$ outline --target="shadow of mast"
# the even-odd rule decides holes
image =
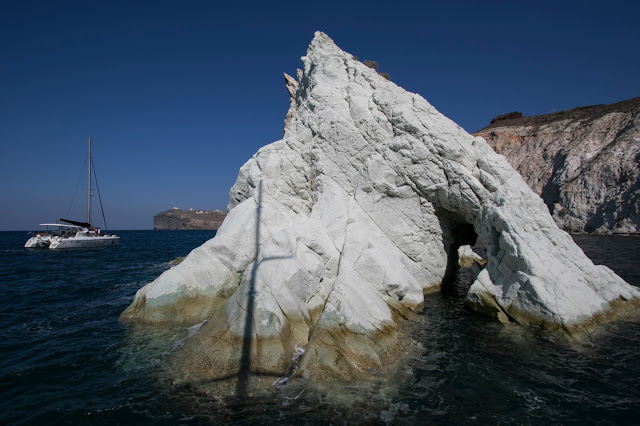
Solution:
[[[259,372],[252,372],[251,357],[251,348],[255,325],[254,320],[256,289],[257,274],[259,267],[263,262],[286,259],[293,256],[280,256],[264,257],[260,260],[257,259],[260,251],[260,234],[262,207],[262,180],[258,183],[257,190],[257,198],[255,246],[254,266],[252,270],[247,297],[246,316],[245,325],[243,335],[242,351],[239,368],[237,375],[238,381],[237,380],[236,395],[237,401],[242,402],[248,394],[248,388],[250,374],[263,375]]]
[[[258,262],[260,235],[260,224],[262,204],[262,180],[260,180],[257,189],[257,204],[255,232],[255,255],[254,266],[252,270],[249,289],[247,299],[247,305],[246,318],[243,339],[242,352],[236,392],[236,396],[241,399],[247,395],[247,389],[251,365],[251,343],[254,325],[253,317],[255,306],[255,288],[257,272],[259,264]]]

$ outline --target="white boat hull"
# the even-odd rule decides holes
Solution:
[[[47,248],[50,246],[51,240],[49,236],[47,235],[37,235],[28,239],[24,246],[26,248]]]
[[[120,237],[115,235],[89,236],[78,235],[71,237],[53,237],[49,246],[49,249],[62,249],[85,248],[93,248],[119,245]]]

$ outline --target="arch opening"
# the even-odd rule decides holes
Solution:
[[[441,293],[451,297],[461,298],[465,297],[471,284],[483,266],[476,261],[470,260],[465,254],[461,260],[459,252],[461,247],[466,246],[470,246],[474,253],[484,258],[484,249],[482,245],[478,240],[478,236],[473,225],[448,212],[445,216],[440,216],[440,221],[443,231],[443,241],[444,247],[447,253],[447,266],[441,284]],[[462,251],[467,252],[471,249],[466,249]]]

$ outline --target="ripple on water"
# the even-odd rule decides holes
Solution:
[[[337,383],[327,388],[313,387],[303,379],[253,378],[265,390],[239,402],[212,391],[174,385],[169,360],[195,329],[180,327],[173,329],[138,328],[135,332],[119,323],[117,317],[131,301],[136,291],[169,267],[168,262],[187,253],[214,233],[131,231],[120,233],[123,245],[115,250],[62,252],[23,250],[24,233],[0,233],[0,290],[7,302],[0,305],[0,423],[205,424],[219,423],[288,424],[397,424],[460,423],[495,424],[592,423],[634,424],[640,415],[640,364],[635,361],[640,350],[640,321],[625,320],[610,324],[584,342],[573,343],[555,334],[515,326],[503,326],[465,311],[462,301],[468,284],[460,283],[450,295],[434,294],[426,297],[424,314],[415,316],[408,326],[414,342],[407,345],[408,356],[395,378],[379,383]],[[640,285],[640,238],[579,236],[575,239],[595,261],[607,264],[635,285]]]

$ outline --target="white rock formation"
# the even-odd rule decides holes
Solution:
[[[468,245],[464,245],[459,247],[458,252],[458,266],[465,268],[471,267],[475,262],[482,265],[486,264],[486,260],[479,255],[473,251],[472,247]]]
[[[381,371],[404,350],[398,343],[400,317],[423,308],[424,293],[439,287],[447,269],[447,254],[478,236],[487,248],[488,262],[469,291],[468,304],[505,320],[570,330],[612,310],[612,302],[638,300],[640,293],[604,266],[594,266],[567,234],[557,228],[541,199],[531,191],[516,171],[481,138],[471,136],[419,96],[403,90],[339,49],[327,35],[317,32],[303,63],[283,139],[261,148],[242,168],[230,194],[229,213],[216,237],[193,251],[183,262],[137,292],[134,302],[121,317],[149,322],[208,322],[186,342],[179,363],[186,378],[209,379],[228,377],[243,369],[280,375],[288,372],[296,345],[307,347],[298,367],[298,374],[334,373],[348,378],[372,369]]]

